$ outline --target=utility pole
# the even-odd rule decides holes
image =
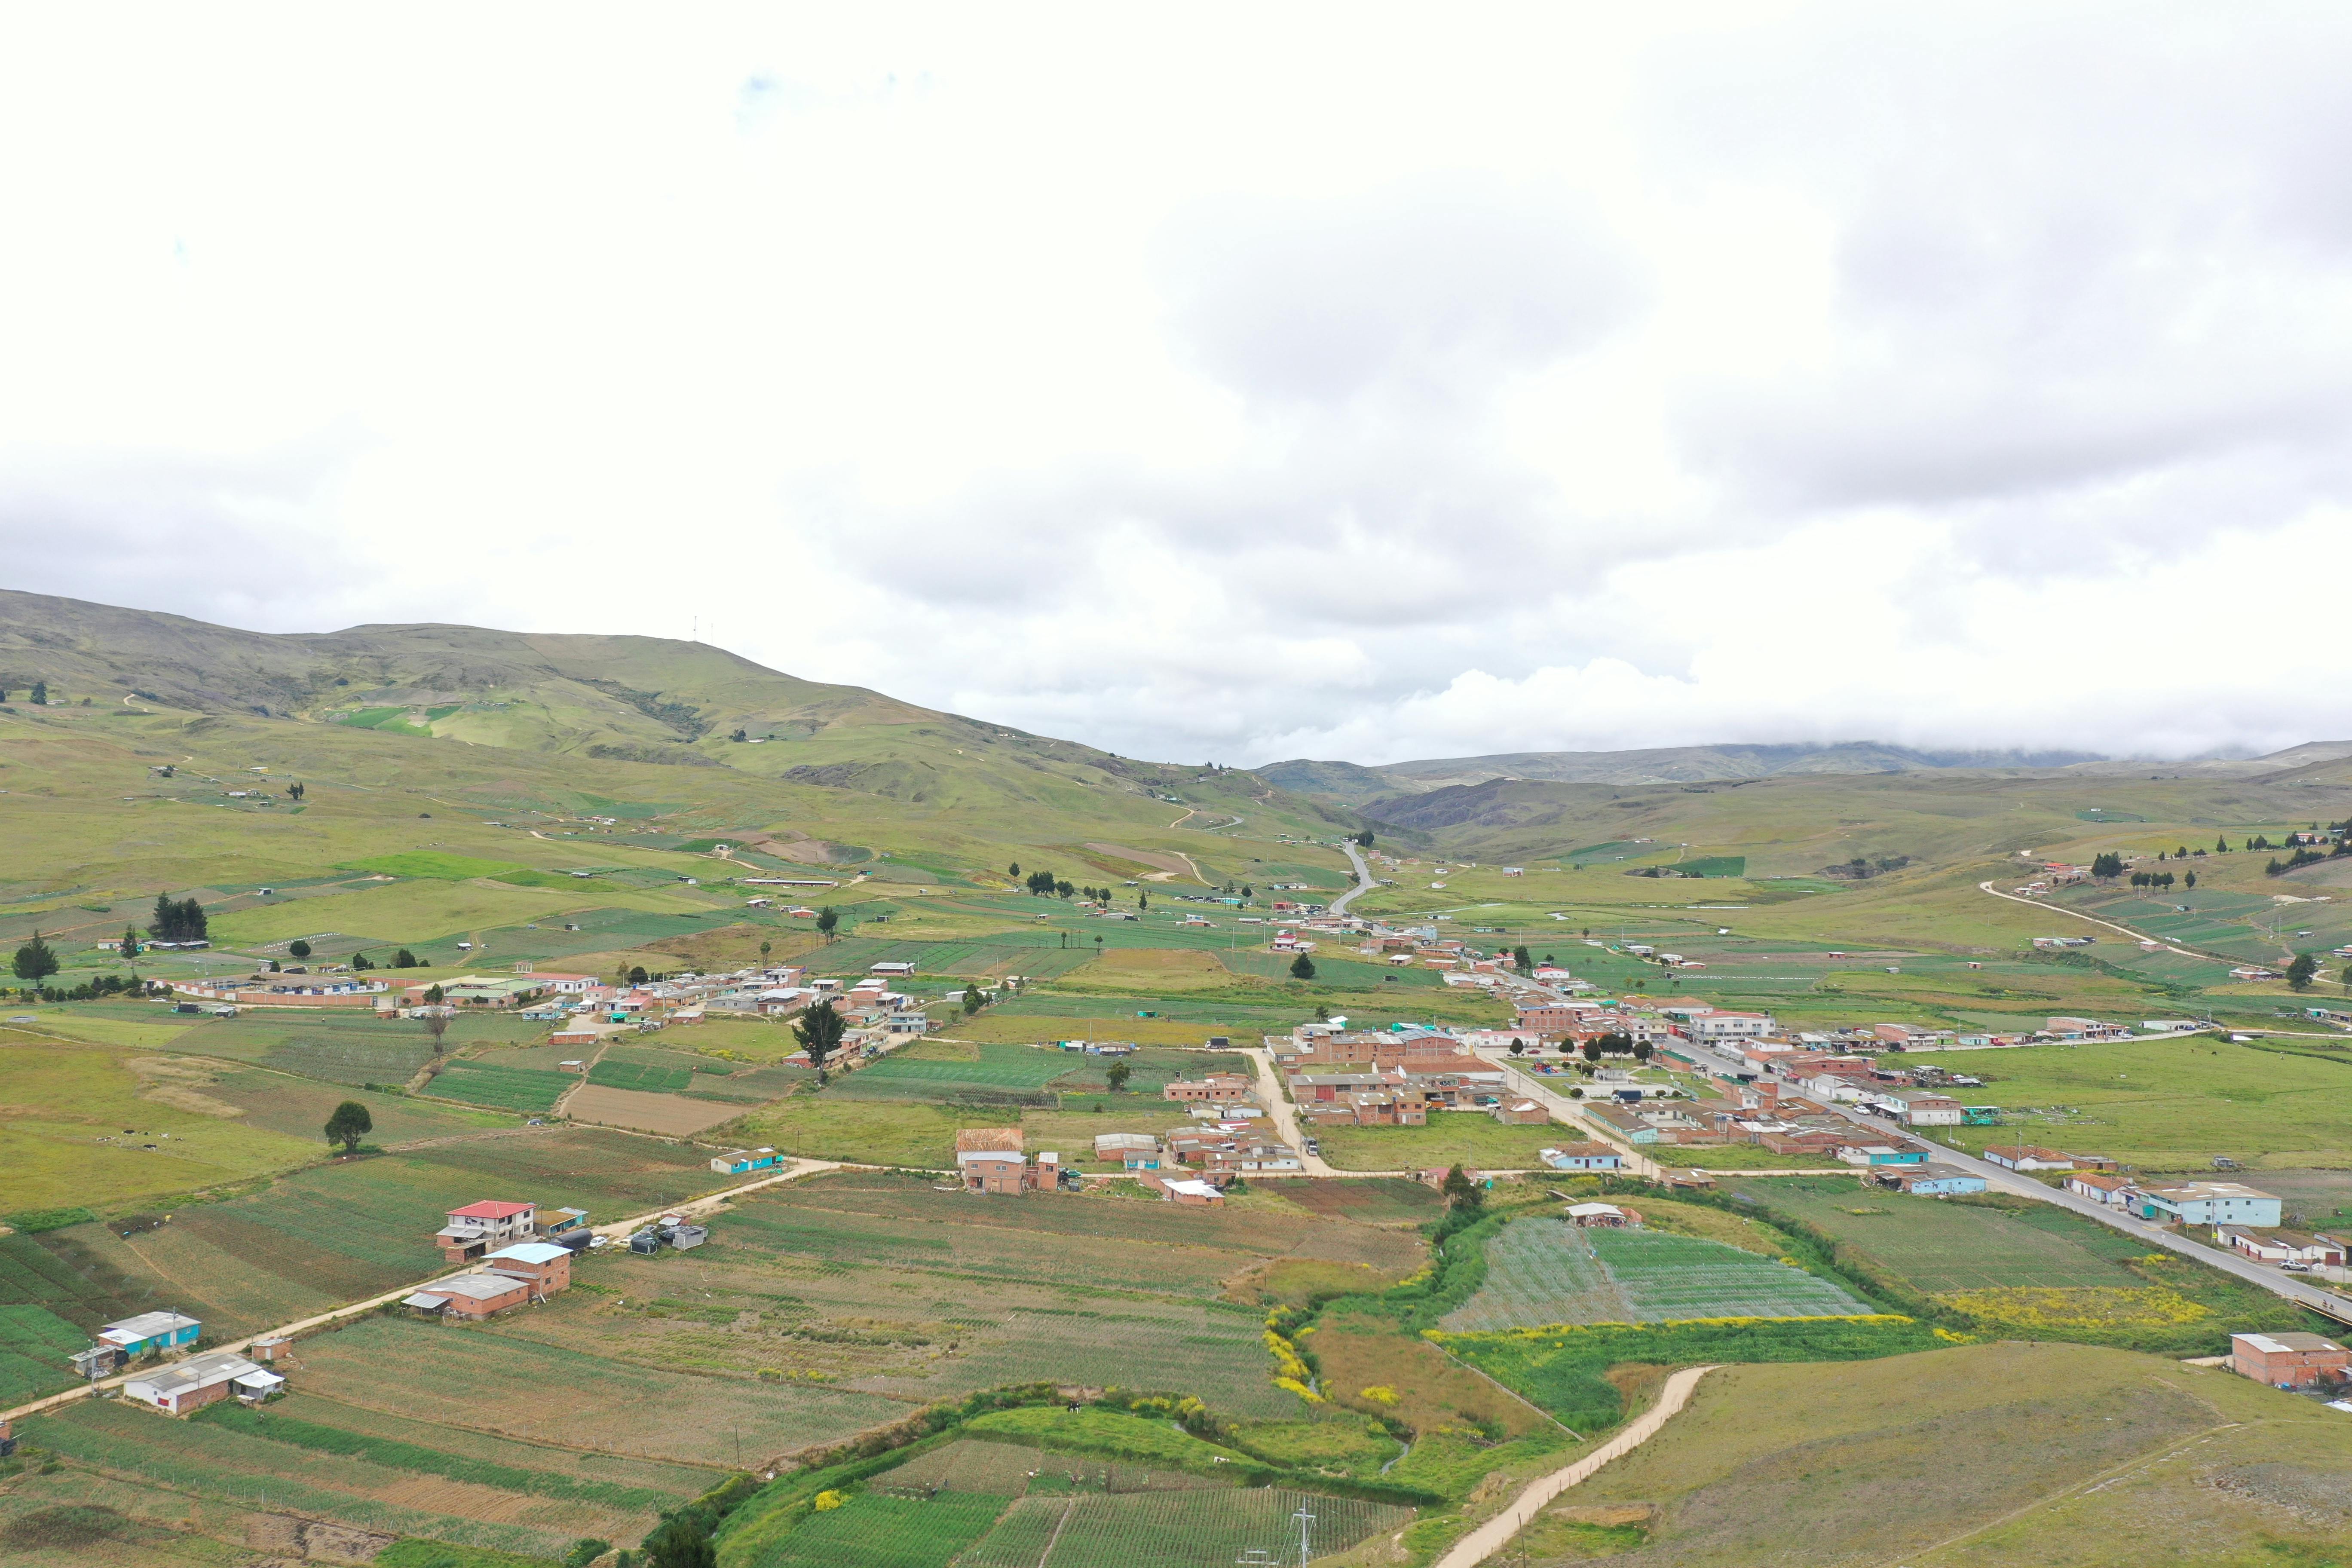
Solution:
[[[1300,1534],[1299,1568],[1307,1568],[1310,1552],[1310,1530],[1316,1517],[1303,1501],[1300,1508],[1292,1517],[1299,1521]]]

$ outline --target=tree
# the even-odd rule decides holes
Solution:
[[[763,939],[760,944],[759,951],[764,966],[772,950],[772,941]]]
[[[119,945],[121,955],[126,959],[135,959],[142,950],[135,927],[127,926]]]
[[[13,971],[17,978],[37,984],[43,979],[58,972],[60,966],[57,956],[37,930],[28,942],[19,947],[14,955]]]
[[[1588,1064],[1597,1064],[1601,1054],[1601,1043],[1598,1037],[1585,1039],[1579,1047],[1580,1053]]]
[[[1053,889],[1061,899],[1067,900],[1073,897],[1076,890],[1074,885],[1065,879],[1055,883]]]
[[[717,1555],[711,1538],[689,1517],[677,1516],[667,1520],[642,1542],[643,1561],[646,1568],[716,1568]]]
[[[2317,960],[2312,953],[2298,953],[2287,967],[2286,977],[2291,988],[2298,992],[2308,989],[2318,969]]]
[[[364,952],[356,952],[352,956],[352,966],[354,972],[361,972],[374,969],[375,965]]]
[[[1108,1087],[1113,1093],[1123,1092],[1132,1074],[1132,1065],[1123,1059],[1115,1059],[1107,1070],[1106,1077]]]
[[[976,1014],[984,1005],[985,999],[974,983],[967,985],[961,1000],[962,1009],[967,1016]]]
[[[2338,977],[2347,994],[2352,994],[2352,964],[2347,964]]]
[[[1635,1042],[1633,1047],[1633,1054],[1637,1061],[1646,1063],[1651,1058],[1654,1048],[1651,1043],[1645,1040]]]
[[[356,1100],[345,1100],[337,1106],[325,1124],[324,1132],[328,1142],[342,1142],[347,1154],[355,1152],[360,1140],[373,1130],[372,1117],[367,1106]]]
[[[307,940],[298,939],[289,944],[289,952],[297,959],[306,959],[310,956],[312,950]]]
[[[1149,907],[1148,890],[1139,890],[1138,906],[1139,910],[1147,910]]]
[[[438,1010],[436,1005],[435,1010],[421,1016],[419,1020],[431,1040],[434,1056],[438,1057],[444,1049],[444,1039],[451,1021],[448,1015]]]
[[[2217,838],[2215,848],[2217,853],[2230,853],[2230,847],[2225,837]]]
[[[2124,871],[2124,863],[2119,852],[2105,852],[2094,857],[2091,870],[2094,879],[2109,879],[2122,875]]]
[[[1360,847],[1370,848],[1374,843],[1375,837],[1372,830],[1367,829],[1354,836],[1354,840]]]
[[[646,984],[650,978],[646,970],[641,965],[630,967],[626,978],[631,985],[641,985]]]
[[[812,1067],[818,1070],[822,1082],[825,1073],[825,1063],[839,1047],[845,1031],[845,1022],[837,1012],[832,1000],[826,999],[805,1010],[800,1022],[793,1026],[794,1037],[807,1055]]]
[[[183,942],[206,940],[208,932],[208,917],[194,896],[175,902],[165,893],[159,893],[149,929],[150,935],[162,942]]]
[[[1511,1040],[1508,1047],[1509,1053],[1515,1057],[1522,1055],[1526,1049],[1524,1039],[1515,1036]]]
[[[1021,875],[1021,870],[1017,861],[1008,865],[1007,876],[1017,878]]]
[[[442,986],[436,982],[428,986],[424,996],[425,1004],[434,1006],[439,1006],[444,1003],[446,994]]]
[[[33,705],[47,705],[48,700],[46,681],[37,680],[31,689],[30,700]]]
[[[2183,879],[2185,890],[2193,890],[2197,883],[2197,873],[2193,870],[2186,873]]]
[[[748,734],[744,729],[739,727],[730,733],[730,742],[741,743],[748,742]]]
[[[1301,981],[1313,981],[1316,977],[1316,967],[1308,955],[1303,952],[1297,955],[1289,968],[1290,978]]]
[[[824,905],[815,918],[815,928],[829,942],[840,924],[840,917],[836,910],[831,905]]]
[[[402,946],[397,952],[393,961],[393,967],[399,969],[412,968],[420,966],[419,962],[411,950]]]
[[[1533,961],[1528,947],[1522,944],[1516,948],[1513,955],[1516,967],[1520,973],[1525,974],[1531,973],[1533,966]]]
[[[1465,1173],[1458,1163],[1450,1168],[1443,1183],[1441,1190],[1447,1200],[1449,1207],[1459,1210],[1476,1210],[1483,1205],[1485,1193]]]

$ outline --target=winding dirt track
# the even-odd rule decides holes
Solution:
[[[1646,1442],[1683,1408],[1706,1373],[1716,1369],[1712,1365],[1683,1369],[1669,1376],[1655,1405],[1602,1447],[1569,1466],[1529,1483],[1503,1511],[1455,1543],[1433,1568],[1473,1568],[1499,1551],[1540,1510],[1562,1492],[1586,1479],[1608,1463]]]

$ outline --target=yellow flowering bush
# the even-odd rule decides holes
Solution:
[[[2164,1286],[2082,1288],[2012,1287],[1939,1293],[1936,1300],[1958,1310],[1990,1322],[2027,1329],[2160,1328],[2190,1325],[2210,1315],[2211,1310]]]
[[[1386,1385],[1371,1385],[1360,1390],[1360,1397],[1381,1405],[1393,1407],[1400,1403],[1400,1397],[1395,1388]]]
[[[828,1511],[844,1506],[849,1500],[849,1494],[836,1490],[825,1490],[818,1493],[814,1500],[814,1509],[818,1511]]]

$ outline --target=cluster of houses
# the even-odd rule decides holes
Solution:
[[[263,1363],[276,1362],[289,1342],[268,1335],[248,1345],[249,1354],[226,1351],[198,1353],[163,1362],[124,1381],[123,1397],[170,1415],[181,1416],[227,1397],[257,1405],[281,1393],[287,1380]],[[101,1326],[89,1347],[70,1358],[77,1374],[95,1381],[150,1358],[194,1346],[202,1331],[198,1320],[162,1309]]]
[[[1432,1110],[1480,1109],[1505,1121],[1540,1123],[1550,1120],[1545,1108],[1509,1090],[1507,1074],[1475,1054],[1472,1040],[1433,1029],[1409,1026],[1384,1031],[1348,1030],[1341,1024],[1303,1024],[1289,1037],[1269,1037],[1265,1043],[1305,1124],[1312,1126],[1423,1125]]]
[[[401,1305],[418,1315],[461,1321],[475,1321],[546,1299],[569,1288],[571,1257],[597,1244],[585,1210],[569,1207],[542,1211],[535,1203],[485,1199],[446,1212],[445,1225],[434,1237],[446,1262],[476,1266],[427,1285],[404,1299]]]

